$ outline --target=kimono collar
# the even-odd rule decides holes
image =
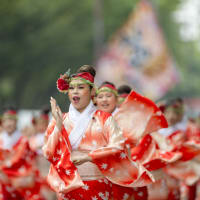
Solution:
[[[1,134],[1,138],[3,141],[2,148],[5,149],[11,150],[13,147],[17,142],[21,136],[21,134],[17,129],[16,131],[11,134],[13,135],[9,135],[6,131],[3,131]]]
[[[112,112],[112,116],[113,116],[120,110],[116,107],[114,111]]]
[[[69,118],[72,122],[74,126],[74,127],[69,136],[69,139],[73,150],[78,148],[79,144],[80,144],[81,140],[84,135],[89,123],[92,118],[94,113],[95,113],[96,109],[96,107],[94,106],[92,101],[91,100],[88,106],[87,106],[85,110],[81,113],[75,109],[73,105],[71,104],[70,103],[69,112]]]

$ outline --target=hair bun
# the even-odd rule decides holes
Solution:
[[[84,65],[80,67],[77,71],[77,73],[83,72],[87,72],[90,73],[94,78],[96,74],[96,70],[94,69],[95,68],[89,65]]]

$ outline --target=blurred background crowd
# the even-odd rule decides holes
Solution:
[[[123,84],[127,84],[134,90],[156,102],[165,113],[169,123],[173,125],[184,120],[185,129],[196,132],[200,129],[200,50],[200,0],[175,0],[171,1],[165,0],[92,0],[79,1],[69,0],[65,1],[59,0],[55,1],[39,0],[30,1],[26,0],[11,1],[1,0],[0,13],[0,113],[1,118],[0,133],[7,132],[13,133],[17,130],[29,138],[31,148],[39,155],[38,167],[45,178],[48,168],[48,163],[41,157],[41,148],[43,144],[43,136],[51,117],[49,105],[49,97],[53,96],[61,107],[63,112],[67,111],[69,103],[67,98],[58,92],[56,86],[56,81],[60,74],[66,72],[69,67],[73,73],[83,64],[91,64],[97,69],[96,85],[99,86],[101,82],[108,80],[115,83],[117,87]],[[44,194],[48,199],[55,198],[54,194],[47,188]],[[176,103],[169,103],[171,99],[177,99]],[[9,114],[10,121],[6,120],[5,114]],[[177,106],[177,102],[181,103],[181,107]]]

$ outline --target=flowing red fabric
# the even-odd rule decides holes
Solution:
[[[20,199],[29,200],[43,200],[43,199],[40,193],[41,185],[42,180],[40,179],[40,175],[35,166],[35,158],[36,154],[30,149],[28,140],[24,137],[21,137],[17,143],[11,151],[1,149],[1,160],[0,167],[3,177],[0,182],[2,189],[2,199],[5,200],[9,199],[10,200],[16,200]]]
[[[131,156],[132,160],[135,161],[140,162],[146,169],[150,171],[159,169],[165,166],[169,163],[174,162],[181,157],[180,153],[165,150],[161,149],[152,134],[162,128],[169,127],[166,120],[160,109],[156,106],[154,102],[147,98],[142,96],[134,91],[132,91],[126,99],[121,105],[115,117],[116,120],[121,129],[123,130],[124,136],[126,139],[126,145],[130,148]]]
[[[51,155],[47,155],[47,159],[49,160],[51,164],[47,180],[51,188],[57,193],[65,193],[70,192],[70,191],[80,187],[83,186],[82,180],[81,179],[77,171],[77,169],[74,165],[71,160],[71,146],[68,138],[68,134],[63,126],[61,133],[57,142]],[[48,126],[47,131],[46,139],[51,135],[54,130],[55,132],[55,121],[54,121]]]

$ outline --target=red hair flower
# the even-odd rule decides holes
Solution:
[[[67,92],[69,88],[69,84],[66,80],[61,77],[61,79],[60,77],[57,81],[57,88],[59,91],[63,93],[67,93]]]

